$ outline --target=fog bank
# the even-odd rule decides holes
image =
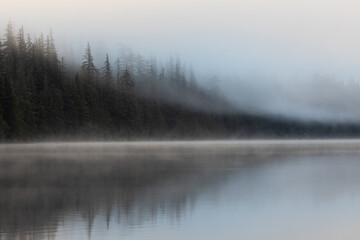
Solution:
[[[159,62],[165,62],[169,55],[178,56],[195,70],[200,84],[208,87],[215,74],[219,80],[217,84],[223,95],[233,103],[239,111],[260,114],[267,114],[303,120],[318,121],[354,122],[360,120],[358,107],[360,74],[359,70],[360,52],[358,45],[360,41],[360,33],[354,23],[360,21],[359,3],[351,0],[341,1],[306,0],[299,2],[280,0],[273,1],[261,0],[252,1],[218,0],[173,1],[155,0],[150,3],[144,0],[134,1],[121,1],[107,0],[99,2],[94,0],[64,1],[55,0],[50,2],[39,0],[29,2],[24,0],[14,0],[5,4],[0,10],[0,25],[4,27],[11,18],[15,26],[23,25],[33,36],[48,32],[51,27],[55,33],[59,56],[64,55],[69,65],[80,65],[87,42],[91,42],[95,61],[100,67],[107,52],[113,63],[119,54],[123,45],[131,47],[145,56],[157,56]]]

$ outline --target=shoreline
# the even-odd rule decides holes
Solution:
[[[305,140],[291,139],[285,140],[217,140],[211,141],[207,140],[201,141],[160,141],[118,142],[57,142],[35,143],[14,143],[0,144],[0,159],[21,157],[25,159],[27,156],[36,157],[61,158],[61,157],[74,158],[95,158],[101,156],[106,156],[114,158],[122,158],[128,156],[170,156],[179,155],[179,157],[184,156],[229,155],[237,155],[241,156],[263,154],[268,155],[284,153],[292,154],[299,153],[303,154],[312,153],[323,153],[327,152],[336,153],[343,153],[360,152],[360,139],[311,139]]]

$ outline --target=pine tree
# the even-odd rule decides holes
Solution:
[[[46,43],[45,54],[48,59],[52,65],[56,65],[58,64],[57,51],[56,53],[55,41],[54,39],[52,30],[50,30],[49,34],[46,39]]]
[[[115,63],[116,65],[116,82],[117,88],[120,88],[121,84],[121,74],[122,70],[121,67],[120,58],[117,58]]]
[[[14,92],[14,89],[12,84],[9,78],[5,76],[5,82],[4,86],[5,88],[4,90],[5,94],[3,104],[4,102],[3,109],[3,115],[5,122],[9,125],[10,133],[9,137],[12,138],[20,137],[21,135],[21,127],[20,125],[21,121],[19,117],[19,110],[18,101]]]
[[[7,79],[11,78],[11,84],[15,86],[18,84],[16,83],[17,77],[17,55],[16,50],[17,52],[16,45],[16,40],[13,31],[12,23],[10,21],[7,26],[5,37],[4,47],[3,51],[4,57],[4,69],[7,75]]]
[[[25,70],[27,74],[33,74],[34,64],[34,44],[32,42],[30,34],[27,35],[26,44],[26,55],[25,62],[26,60],[25,69],[27,70]]]
[[[64,57],[62,57],[59,63],[59,70],[60,78],[63,79],[65,78],[66,74],[65,61]]]
[[[5,73],[4,68],[3,57],[4,59],[3,52],[3,44],[1,40],[1,37],[0,39],[0,74]]]
[[[20,57],[26,56],[26,50],[27,46],[26,46],[24,30],[23,26],[22,25],[18,32],[17,39],[18,49],[18,53]]]
[[[103,79],[105,83],[105,85],[109,87],[109,86],[113,84],[113,78],[111,66],[109,60],[108,54],[106,54],[106,58],[105,61],[103,69],[102,67],[103,73]]]
[[[98,71],[96,67],[95,66],[92,54],[91,53],[91,48],[89,42],[85,51],[85,55],[83,56],[82,71],[83,74],[85,79],[89,82],[93,81],[94,80],[96,76]]]
[[[86,123],[87,120],[88,122],[88,110],[85,99],[83,85],[78,74],[79,73],[76,73],[75,78],[75,88],[74,101],[75,111],[77,114],[76,121],[80,123],[81,124]]]
[[[131,75],[131,74],[128,69],[125,69],[123,72],[123,73],[121,77],[121,85],[123,90],[127,91],[131,91],[135,86],[133,79]]]
[[[34,77],[36,89],[36,90],[39,94],[43,89],[47,80],[46,68],[45,59],[45,46],[43,34],[41,34],[39,38],[35,38],[35,41],[33,45],[33,58],[32,56],[33,61],[33,65]]]
[[[25,38],[23,25],[19,30],[17,37],[17,41],[18,57],[18,70],[17,68],[18,74],[18,88],[17,92],[21,95],[22,93],[23,85],[25,80],[26,72],[26,55],[27,57],[26,51],[27,53]]]
[[[45,52],[46,68],[49,81],[52,84],[58,89],[62,89],[63,88],[61,79],[59,78],[60,74],[59,61],[57,57],[57,54],[54,40],[52,31],[51,29],[49,34],[46,38],[45,45]]]
[[[4,107],[6,103],[7,99],[5,91],[5,81],[4,74],[0,72],[0,140],[3,140],[6,136],[9,130],[9,127],[7,123],[4,119]],[[0,65],[1,67],[1,62]]]

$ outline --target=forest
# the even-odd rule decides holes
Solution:
[[[4,37],[0,39],[0,140],[16,142],[55,139],[68,140],[100,140],[115,139],[119,140],[156,139],[266,138],[283,137],[299,138],[318,137],[355,137],[360,135],[360,125],[356,123],[329,123],[302,121],[275,116],[252,114],[237,109],[218,89],[216,83],[210,84],[207,88],[198,84],[193,69],[187,69],[179,59],[170,58],[165,64],[159,64],[154,57],[148,59],[128,51],[117,57],[114,63],[107,54],[101,67],[96,66],[90,44],[85,49],[82,62],[79,66],[67,64],[66,59],[58,56],[52,31],[46,36],[33,37],[29,34],[25,34],[23,26],[16,31],[10,22],[6,28]]]

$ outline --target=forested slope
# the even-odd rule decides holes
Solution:
[[[360,129],[359,124],[336,124],[308,123],[272,117],[252,115],[237,111],[217,90],[215,86],[205,89],[197,84],[193,70],[185,70],[185,65],[172,59],[160,66],[154,58],[147,59],[128,51],[111,63],[107,55],[101,68],[95,66],[90,45],[86,47],[81,67],[67,66],[65,59],[58,56],[52,33],[47,36],[41,35],[33,39],[30,35],[26,35],[22,26],[16,33],[9,22],[4,37],[0,42],[0,139],[16,141],[36,140],[49,138],[72,139],[76,138],[123,139],[149,139],[153,138],[174,139],[192,138],[265,137],[283,136],[294,137],[327,136],[358,136]]]

